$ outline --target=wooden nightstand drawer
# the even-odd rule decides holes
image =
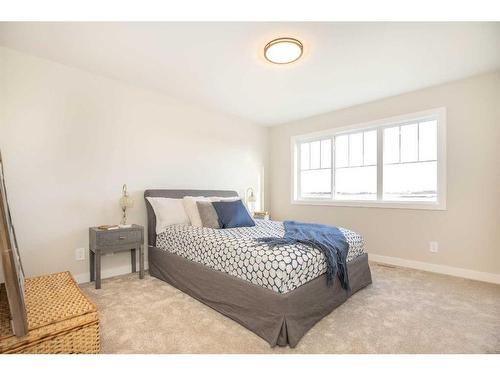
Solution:
[[[125,231],[119,230],[109,230],[111,231],[102,232],[98,233],[97,238],[97,247],[106,246],[119,246],[122,244],[130,244],[134,243],[141,242],[142,232],[138,230],[129,230]]]

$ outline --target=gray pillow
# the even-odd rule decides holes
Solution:
[[[216,229],[220,229],[217,213],[211,202],[198,201],[196,202],[203,228],[204,227]]]

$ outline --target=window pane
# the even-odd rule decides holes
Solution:
[[[326,140],[322,140],[321,143],[321,168],[330,168],[331,166],[331,156],[332,158],[331,151],[331,141],[332,140],[328,139]]]
[[[384,155],[384,163],[399,163],[399,127],[392,127],[384,129],[383,153]]]
[[[340,136],[336,136],[335,139],[335,166],[338,167],[344,167],[348,166],[348,135],[344,135]]]
[[[309,164],[310,166],[309,160],[310,156],[309,149],[309,143],[302,143],[301,146],[301,152],[300,150],[301,158],[301,169],[309,169]]]
[[[376,200],[377,194],[376,195],[377,183],[377,170],[376,166],[372,166],[368,167],[357,167],[337,169],[335,172],[335,199],[344,200]]]
[[[359,166],[363,164],[363,133],[358,133],[354,134],[349,134],[349,166]]]
[[[310,157],[310,168],[312,169],[316,169],[320,167],[320,141],[310,142],[310,148],[311,152]]]
[[[364,132],[364,165],[376,165],[377,161],[377,131],[375,130]]]
[[[398,164],[384,165],[384,179],[383,183],[384,187],[383,196],[383,200],[400,201],[436,201],[437,191],[437,162],[433,161],[429,162],[421,162],[406,164]]]
[[[301,171],[301,196],[305,198],[322,198],[331,196],[331,169],[324,169],[320,170]]]
[[[413,124],[409,125],[401,126],[400,130],[401,138],[401,162],[411,162],[418,161],[418,124]]]
[[[419,123],[419,161],[428,160],[437,160],[437,120],[430,121]]]

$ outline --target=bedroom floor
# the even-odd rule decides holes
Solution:
[[[102,352],[107,353],[500,353],[500,286],[458,278],[408,269],[371,264],[373,284],[357,293],[321,321],[306,334],[295,349],[275,347],[271,349],[268,344],[250,331],[169,285],[148,275],[141,281],[135,273],[102,280],[102,290],[95,290],[93,283],[82,284],[83,289],[97,305],[100,311]]]

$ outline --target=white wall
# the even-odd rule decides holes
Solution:
[[[249,186],[257,187],[266,164],[268,130],[243,120],[207,111],[184,104],[156,92],[148,91],[4,48],[0,48],[0,146],[3,156],[11,208],[25,270],[28,276],[67,270],[78,276],[80,281],[88,278],[88,261],[74,261],[74,249],[81,247],[88,249],[88,226],[119,222],[121,213],[118,203],[123,182],[127,184],[137,205],[129,211],[129,222],[146,225],[146,218],[143,191],[149,188],[233,189],[242,192]],[[123,253],[103,258],[103,275],[129,271],[129,254]]]
[[[341,110],[271,128],[270,136],[270,187],[271,215],[277,219],[292,219],[326,223],[354,229],[365,237],[367,252],[387,257],[401,258],[408,261],[398,263],[488,280],[500,280],[500,72],[496,72]],[[344,126],[430,109],[439,107],[447,107],[447,211],[441,211],[292,205],[290,201],[291,191],[290,137],[315,131]],[[429,241],[439,241],[439,253],[429,253]],[[435,264],[443,267],[430,267],[417,262]],[[450,267],[480,272],[454,271]],[[495,274],[488,276],[479,273]]]

